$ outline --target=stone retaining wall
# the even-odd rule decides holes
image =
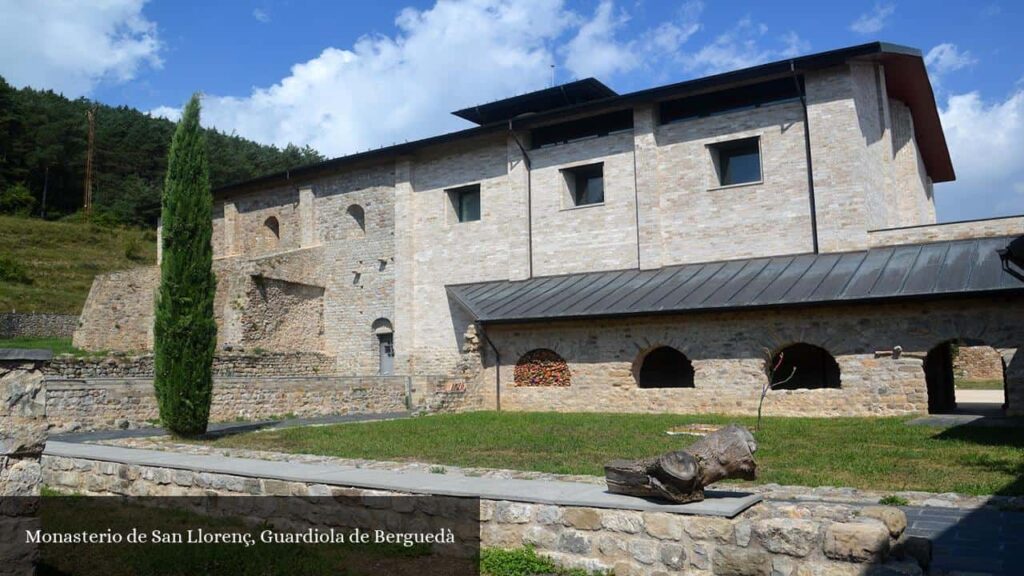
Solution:
[[[220,353],[214,357],[213,371],[214,377],[239,377],[243,376],[264,377],[283,377],[327,375],[335,373],[335,358],[323,354],[304,352],[282,353]],[[48,376],[63,378],[151,378],[153,374],[153,355],[134,356],[120,355],[78,358],[65,355],[54,359],[45,370]]]
[[[215,377],[210,421],[257,420],[290,415],[305,417],[353,413],[378,413],[399,412],[407,410],[407,379],[403,377],[351,377],[324,376],[320,377]],[[58,431],[89,430],[136,427],[153,424],[158,418],[158,409],[151,378],[94,379],[84,380],[47,380],[46,389],[50,426]]]
[[[970,381],[989,380],[1003,381],[1003,361],[999,351],[989,346],[960,346],[957,350],[957,354],[954,360],[954,373],[957,378]]]
[[[41,457],[45,447],[47,432],[46,407],[42,381],[41,361],[30,359],[32,354],[0,361],[0,535],[0,574],[34,574],[39,548],[23,546],[9,546],[13,535],[40,528],[39,520],[35,516],[38,499],[20,500],[15,498],[39,496],[42,476]]]
[[[58,338],[71,338],[78,325],[79,317],[75,315],[40,313],[26,313],[9,312],[0,314],[0,339],[7,339],[23,337]]]
[[[844,505],[819,503],[795,504],[763,502],[731,519],[662,513],[502,501],[480,500],[482,546],[508,548],[532,545],[564,566],[613,571],[618,576],[663,574],[684,571],[689,574],[789,576],[817,574],[853,575],[865,573],[869,566],[882,564],[894,574],[922,574],[917,558],[927,563],[930,556],[929,542],[905,536],[906,517],[899,509],[887,507],[858,508]],[[202,495],[393,496],[401,493],[329,485],[286,481],[73,458],[43,456],[44,482],[55,489],[93,495],[125,495],[190,496]]]

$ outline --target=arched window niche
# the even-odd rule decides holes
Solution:
[[[533,349],[522,355],[516,363],[514,373],[514,385],[521,387],[566,387],[571,385],[571,375],[566,362],[560,355],[549,349]]]
[[[773,365],[778,366],[774,374],[773,388],[777,390],[822,389],[832,388],[837,389],[841,387],[840,369],[834,357],[826,349],[810,344],[801,342],[789,345],[781,349],[773,355],[772,360]]]
[[[675,348],[667,346],[660,346],[652,349],[643,356],[636,374],[637,383],[640,388],[693,388],[695,372],[692,363],[687,356]]]

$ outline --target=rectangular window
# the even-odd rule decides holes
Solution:
[[[603,168],[603,163],[590,165],[571,168],[562,170],[568,188],[570,204],[574,206],[582,206],[604,203]]]
[[[710,146],[710,150],[717,175],[719,186],[728,186],[758,182],[762,180],[759,144],[759,137],[745,139],[714,144]]]
[[[477,221],[481,219],[481,209],[480,188],[479,184],[452,189],[447,191],[458,222],[464,222]]]

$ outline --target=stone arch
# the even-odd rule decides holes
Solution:
[[[675,348],[668,346],[657,346],[644,353],[640,354],[634,364],[634,376],[639,388],[693,388],[695,372],[691,361],[685,354]]]
[[[361,236],[365,234],[365,211],[359,204],[351,204],[346,210],[347,215],[351,218],[355,225],[353,229],[357,235]]]
[[[973,338],[953,338],[939,343],[928,350],[923,363],[926,381],[929,413],[949,413],[954,411],[966,413],[1000,413],[1007,409],[1009,400],[1007,375],[1008,365],[1007,359],[1001,351],[987,342]],[[963,349],[990,349],[990,361],[996,365],[992,367],[994,379],[1000,382],[999,401],[990,403],[984,398],[981,402],[959,401],[957,395],[957,389],[967,384],[960,381],[964,374],[957,374],[957,358]],[[964,396],[969,396],[971,392],[965,392]]]
[[[261,233],[261,243],[263,248],[272,250],[277,248],[280,240],[280,224],[277,216],[269,216],[264,221]]]
[[[797,342],[784,347],[779,350],[772,355],[772,364],[779,367],[775,370],[774,378],[775,390],[818,389],[832,388],[837,389],[841,387],[841,375],[839,366],[835,358],[824,348],[804,342]]]
[[[519,358],[515,366],[514,375],[514,386],[529,387],[567,387],[571,385],[571,375],[567,363],[559,354],[549,349],[540,348],[528,351]]]
[[[393,333],[393,327],[391,321],[384,317],[380,317],[373,321],[371,325],[371,329],[374,334],[386,334]]]

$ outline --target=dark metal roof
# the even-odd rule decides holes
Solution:
[[[543,277],[520,281],[500,281],[448,286],[448,293],[483,323],[675,313],[708,310],[727,310],[967,295],[1024,293],[1024,268],[1003,261],[999,254],[1015,237],[999,237],[882,247],[856,252],[796,255],[692,264],[642,271],[637,269]]]
[[[593,77],[584,79],[480,105],[474,106],[453,112],[454,115],[475,123],[481,125],[505,121],[526,114],[534,114],[601,99],[617,96],[616,92]]]
[[[686,96],[724,90],[840,65],[853,59],[876,60],[885,64],[887,92],[890,96],[905,101],[910,108],[920,151],[929,175],[935,183],[954,180],[955,176],[940,121],[933,93],[920,50],[882,42],[864,44],[803,56],[620,95],[594,99],[533,114],[493,122],[459,131],[340,157],[229,185],[214,190],[216,196],[280,185],[293,181],[297,184],[353,166],[390,160],[413,153],[422,148],[505,131],[510,128],[527,129],[556,122],[570,116],[594,115],[643,103],[656,103]],[[491,103],[498,105],[516,98]]]

